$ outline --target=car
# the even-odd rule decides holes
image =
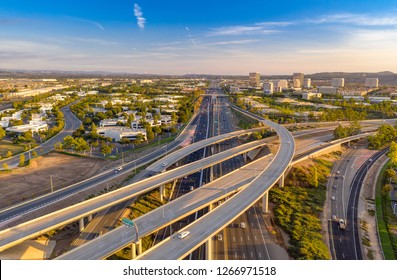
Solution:
[[[337,197],[333,196],[332,195],[331,200],[335,201],[333,200],[336,200],[336,198]]]
[[[337,185],[333,185],[332,189],[333,187],[333,189],[337,189]]]
[[[244,229],[246,226],[244,222],[241,222],[240,225],[240,227]]]
[[[217,237],[218,241],[222,241],[223,239],[223,238],[222,234],[218,234]]]
[[[163,164],[160,166],[165,167],[167,166],[167,162],[163,162],[165,163],[161,163]]]
[[[190,191],[193,191],[194,190],[194,186],[190,186]]]
[[[344,220],[345,219],[340,219],[338,222],[338,228],[341,230],[345,230],[346,226],[346,224]]]
[[[124,167],[119,167],[115,169],[119,171],[122,170],[123,168]]]
[[[332,220],[336,220],[337,219],[336,215],[332,215]]]
[[[191,233],[188,231],[185,231],[178,233],[177,236],[178,239],[182,239],[189,235]]]
[[[339,175],[340,173],[340,171],[335,172]]]

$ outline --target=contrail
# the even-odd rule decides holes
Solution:
[[[192,37],[190,30],[188,27],[185,27],[186,31],[187,30],[189,38],[194,46],[198,46],[197,45]]]
[[[139,28],[142,30],[144,29],[146,20],[143,16],[143,13],[141,8],[138,4],[134,4],[134,14],[137,19],[137,23]]]

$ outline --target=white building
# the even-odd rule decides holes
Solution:
[[[278,80],[276,83],[276,91],[281,92],[284,90],[282,89],[288,89],[288,81],[286,80]]]
[[[302,83],[301,83],[300,79],[294,79],[293,82],[293,87],[296,88],[301,88]]]
[[[379,82],[378,78],[366,78],[365,81],[365,87],[373,88],[377,88],[379,86]]]
[[[121,122],[124,124],[126,123],[126,120],[123,118],[120,118],[116,119],[105,119],[100,121],[99,125],[100,127],[117,126],[118,123]]]
[[[9,125],[9,120],[0,120],[0,127],[5,128],[7,128]]]
[[[146,131],[144,130],[140,130],[132,129],[124,127],[101,127],[97,129],[97,133],[102,136],[111,138],[115,141],[119,141],[123,138],[126,138],[132,140],[136,139],[136,138],[138,134],[142,134],[144,138],[145,141],[146,139]]]
[[[315,98],[321,98],[322,94],[320,93],[319,93],[306,92],[302,93],[302,99],[309,100]]]
[[[272,94],[274,91],[274,83],[271,81],[267,82],[266,81],[263,85],[263,92],[266,94]]]
[[[320,93],[327,94],[336,94],[337,92],[337,88],[332,86],[322,86],[318,87],[318,89],[319,94]]]
[[[22,133],[30,131],[35,132],[44,131],[48,130],[48,126],[46,122],[42,121],[30,121],[29,124],[24,125],[14,126],[5,129],[8,132]]]
[[[303,83],[303,87],[306,88],[311,88],[311,78],[305,78]]]
[[[344,87],[344,78],[333,78],[332,81],[332,86],[335,87]]]

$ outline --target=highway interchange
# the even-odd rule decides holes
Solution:
[[[150,258],[164,259],[183,258],[188,256],[208,239],[213,237],[212,254],[211,258],[228,259],[255,259],[286,258],[286,256],[280,257],[271,256],[265,242],[266,223],[259,211],[258,205],[254,206],[256,202],[280,177],[289,166],[295,151],[294,138],[287,130],[264,119],[258,119],[277,132],[281,139],[278,152],[261,160],[269,166],[256,169],[251,180],[236,194],[230,198],[231,193],[229,189],[225,192],[221,189],[214,191],[224,193],[214,200],[209,199],[211,203],[230,196],[227,201],[222,202],[219,206],[199,219],[200,223],[194,222],[186,227],[192,232],[187,239],[180,240],[164,235],[165,239],[156,246],[139,257],[143,259]],[[167,181],[171,182],[181,177],[174,200],[186,204],[189,195],[210,189],[211,181],[233,170],[241,168],[244,164],[243,156],[232,156],[228,161],[219,161],[225,156],[221,154],[221,156],[212,169],[206,168],[193,168],[191,172],[186,170],[199,160],[198,165],[202,164],[202,157],[225,150],[231,151],[231,147],[237,146],[237,138],[229,138],[232,139],[208,148],[204,144],[202,149],[189,151],[186,155],[192,154],[184,159],[180,156],[172,159],[173,154],[169,155],[148,168],[145,174],[153,175],[143,180],[154,182],[159,175],[160,183],[154,183],[152,187],[156,187]],[[229,117],[231,113],[224,97],[212,98],[204,98],[201,115],[190,124],[197,127],[193,142],[202,142],[206,139],[221,134],[228,133],[234,130]],[[171,170],[162,174],[161,163],[171,164],[178,161],[186,164],[182,167],[175,168],[183,171],[179,175],[167,177],[175,170]],[[122,226],[112,231],[127,240],[131,240],[131,233]],[[168,218],[166,211],[170,211],[172,202],[160,209],[152,211],[155,218],[159,211],[164,211],[163,220]],[[106,240],[111,239],[111,235],[105,234],[97,238],[97,242],[87,242],[87,244],[100,242],[107,244]],[[168,254],[163,255],[162,252],[177,245],[179,249],[174,255]],[[126,164],[123,168],[123,172],[130,171],[139,164],[135,162]],[[86,255],[81,259],[94,259],[98,257],[103,258],[99,253],[90,252],[91,256]],[[174,142],[167,147],[169,153],[184,140]],[[112,170],[104,177],[109,180],[118,175]],[[116,198],[112,197],[106,205],[117,205]],[[242,220],[249,227],[245,230],[238,226]],[[196,189],[193,193],[188,189],[192,183]],[[169,219],[174,220],[182,214],[178,213]],[[201,258],[205,258],[205,251],[198,254]],[[197,211],[189,215],[199,218]],[[178,199],[178,193],[183,194],[183,199]],[[188,224],[191,220],[184,223],[179,222],[180,226]],[[175,231],[179,230],[178,226],[173,225]],[[135,196],[140,192],[136,192],[129,197]],[[147,234],[151,230],[141,231]],[[214,144],[213,139],[207,143]],[[189,257],[196,259],[197,255]],[[139,217],[135,222],[140,223]],[[142,222],[142,229],[146,223]],[[163,226],[167,223],[162,220]],[[262,170],[259,175],[257,170]],[[145,187],[145,192],[150,188]],[[217,158],[214,154],[211,158]],[[101,207],[97,207],[95,213]],[[235,221],[235,217],[241,217]],[[85,215],[90,212],[84,211]],[[9,217],[9,213],[4,214]],[[259,238],[261,242],[257,242]],[[241,250],[244,246],[245,250]]]

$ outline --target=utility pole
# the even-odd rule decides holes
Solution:
[[[50,181],[51,189],[51,193],[53,193],[54,192],[54,188],[53,184],[52,175],[50,175]]]

